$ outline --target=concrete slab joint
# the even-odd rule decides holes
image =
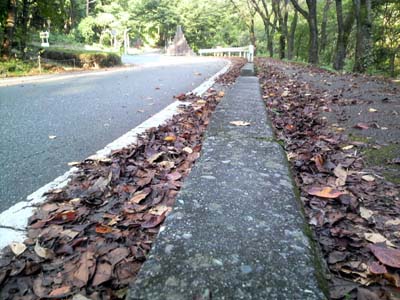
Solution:
[[[258,78],[253,76],[241,76],[223,98],[213,116],[206,134],[201,157],[191,172],[178,196],[174,210],[167,218],[164,229],[160,231],[155,244],[130,291],[128,299],[160,299],[298,299],[326,299],[318,283],[310,241],[303,231],[305,224],[292,184],[285,156],[279,144],[274,141],[272,132],[261,96]],[[250,126],[234,126],[231,121],[249,122]]]

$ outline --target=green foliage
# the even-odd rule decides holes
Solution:
[[[118,54],[114,53],[108,53],[93,51],[84,51],[80,50],[64,49],[51,48],[49,49],[45,49],[42,54],[42,57],[53,60],[62,62],[68,60],[74,60],[76,66],[81,67],[89,68],[106,67],[110,67],[114,66],[121,65],[121,58]]]
[[[95,34],[96,21],[92,16],[88,16],[81,21],[78,26],[78,36],[82,42],[90,44],[94,42],[94,40],[96,33]]]

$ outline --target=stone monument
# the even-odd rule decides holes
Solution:
[[[176,33],[172,43],[168,46],[167,51],[167,55],[178,56],[194,56],[195,54],[188,44],[186,39],[183,33],[182,29],[180,25],[179,26],[178,24]]]

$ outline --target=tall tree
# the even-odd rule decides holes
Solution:
[[[235,9],[240,15],[249,31],[250,39],[251,44],[255,47],[255,50],[257,48],[257,44],[255,32],[255,19],[256,11],[250,1],[252,0],[239,1],[241,0],[230,0]]]
[[[281,59],[285,58],[286,52],[286,43],[288,39],[288,28],[287,24],[288,20],[288,0],[272,0],[272,7],[274,14],[275,18],[278,22],[279,28],[278,26],[279,38],[279,53],[280,59]]]
[[[254,8],[257,12],[261,18],[264,25],[264,28],[267,39],[267,45],[268,51],[271,57],[275,56],[274,55],[274,47],[273,42],[274,34],[276,27],[276,18],[274,22],[271,22],[272,18],[272,13],[266,1],[267,0],[251,0],[251,2]]]
[[[337,35],[335,55],[333,64],[333,68],[337,70],[342,70],[344,66],[349,38],[353,25],[355,17],[355,7],[353,4],[344,21],[343,15],[343,11],[342,0],[335,0],[336,4],[336,8],[337,24],[338,28]]]
[[[327,44],[327,31],[328,15],[330,7],[332,3],[332,0],[325,0],[325,3],[323,11],[323,15],[321,25],[321,30],[320,47],[320,51],[321,53],[326,50],[325,49]]]
[[[366,71],[367,67],[371,62],[372,42],[372,28],[371,5],[371,0],[354,0],[355,6],[355,15],[357,27],[356,41],[355,60],[353,71],[362,73]]]
[[[293,59],[294,50],[295,40],[295,36],[298,19],[298,12],[299,11],[295,10],[291,23],[290,28],[288,40],[288,47],[287,56],[289,60]]]
[[[7,17],[5,25],[4,37],[2,45],[2,55],[5,59],[10,57],[13,39],[15,28],[16,18],[17,0],[9,0],[8,3],[7,13]]]
[[[295,8],[295,9],[299,11],[307,21],[309,29],[308,57],[308,62],[312,64],[318,64],[319,59],[318,52],[318,45],[319,47],[318,38],[317,12],[317,0],[306,0],[308,10],[303,9],[299,4],[297,0],[290,0]]]

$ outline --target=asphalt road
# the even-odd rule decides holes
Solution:
[[[62,174],[69,169],[67,163],[84,159],[144,121],[174,101],[173,96],[183,92],[188,92],[217,72],[227,63],[222,60],[201,58],[168,58],[149,55],[145,56],[125,57],[125,61],[139,65],[133,67],[107,71],[38,77],[32,79],[4,80],[0,81],[0,213],[15,203],[23,200],[31,193]],[[57,136],[51,140],[49,136]]]

